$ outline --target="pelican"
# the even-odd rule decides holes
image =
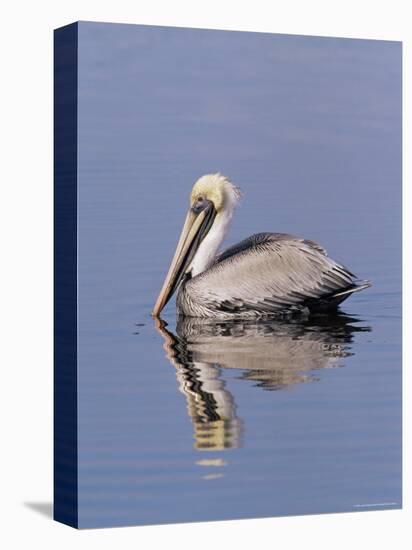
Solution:
[[[359,280],[347,268],[328,257],[326,250],[314,241],[283,233],[263,233],[255,234],[217,254],[227,232],[235,209],[240,199],[240,190],[221,173],[203,175],[194,184],[190,197],[190,205],[174,256],[151,315],[157,318],[176,290],[178,315],[222,320],[235,319],[254,319],[271,318],[295,313],[307,314],[332,310],[352,294],[371,286],[369,281]]]

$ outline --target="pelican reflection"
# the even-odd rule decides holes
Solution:
[[[299,383],[317,380],[314,371],[343,366],[345,358],[353,354],[351,346],[354,333],[372,330],[357,319],[342,314],[331,316],[322,316],[302,321],[233,321],[213,323],[199,318],[180,317],[174,335],[161,320],[157,320],[157,327],[163,338],[166,355],[176,370],[180,391],[186,396],[188,413],[194,426],[195,449],[204,450],[220,450],[242,446],[243,422],[238,416],[234,397],[227,388],[223,377],[224,369],[237,369],[240,373],[240,378],[251,381],[264,390],[282,390]]]

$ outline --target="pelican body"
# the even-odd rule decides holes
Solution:
[[[157,317],[176,290],[178,315],[200,318],[213,318],[219,320],[272,318],[296,313],[303,314],[328,311],[335,308],[352,294],[370,286],[369,281],[360,281],[345,267],[329,258],[324,248],[313,241],[282,233],[261,233],[253,235],[219,254],[218,251],[228,230],[235,209],[240,199],[240,190],[221,174],[217,173],[203,176],[197,180],[191,192],[189,209],[173,259],[153,311],[153,316]]]

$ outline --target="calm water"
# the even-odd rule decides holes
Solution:
[[[79,526],[95,527],[395,508],[401,507],[401,74],[400,43],[82,23],[79,31]],[[340,316],[294,323],[244,323],[208,325],[193,320],[176,323],[174,301],[164,310],[164,323],[157,323],[149,316],[172,255],[185,213],[192,184],[202,174],[219,170],[243,189],[244,196],[226,245],[259,231],[292,232],[320,242],[332,255],[374,286],[344,302]]]

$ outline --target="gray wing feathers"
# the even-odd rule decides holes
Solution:
[[[340,292],[342,296],[352,288],[356,288],[354,275],[345,268],[328,257],[325,250],[316,243],[286,234],[263,233],[254,235],[223,252],[217,259],[212,267],[187,282],[187,290],[195,302],[208,304],[214,309],[231,312],[238,312],[250,310],[268,312],[297,308],[335,295]]]

